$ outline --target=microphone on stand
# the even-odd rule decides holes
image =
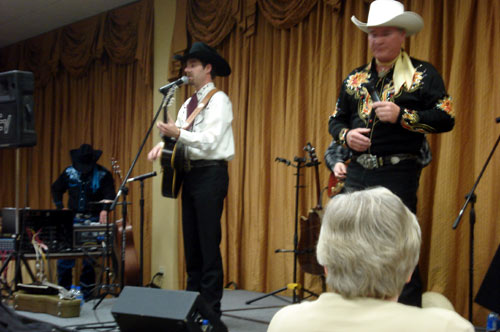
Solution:
[[[284,163],[288,166],[290,166],[291,162],[288,160],[283,158],[277,157],[275,159],[276,162],[280,162]]]
[[[141,180],[143,180],[147,178],[152,177],[157,175],[156,171],[154,171],[152,172],[137,176],[137,177],[127,179],[127,182],[131,182]]]
[[[165,94],[168,90],[174,86],[181,86],[188,83],[189,81],[188,77],[186,76],[182,76],[182,77],[173,82],[170,83],[160,88],[159,91],[160,93]]]

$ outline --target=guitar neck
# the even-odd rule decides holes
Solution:
[[[316,191],[317,197],[317,204],[316,208],[317,210],[321,210],[322,208],[321,195],[321,191],[319,175],[319,164],[320,163],[316,162],[315,167],[315,177],[316,187],[317,193]]]

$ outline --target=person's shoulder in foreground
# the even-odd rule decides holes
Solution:
[[[307,301],[282,308],[273,318],[267,332],[285,331],[290,332],[298,331],[319,332],[333,331],[338,332],[360,332],[364,331],[377,332],[390,332],[394,331],[417,332],[474,332],[472,324],[453,311],[441,308],[418,308],[391,301],[367,298],[361,298],[349,300],[336,293],[323,293],[317,301]]]

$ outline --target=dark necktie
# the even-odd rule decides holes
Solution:
[[[186,120],[196,108],[198,104],[197,94],[195,93],[191,98],[191,99],[187,106],[187,115]]]

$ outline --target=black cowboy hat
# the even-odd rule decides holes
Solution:
[[[72,160],[73,167],[82,173],[87,173],[91,171],[102,154],[102,150],[94,150],[92,146],[88,144],[82,144],[79,149],[74,149],[70,151],[70,155]]]
[[[231,74],[231,69],[229,65],[225,59],[219,55],[215,49],[202,42],[195,42],[189,51],[183,55],[174,55],[174,59],[182,61],[184,63],[189,59],[197,59],[211,64],[213,67],[215,75],[220,76],[227,76]]]

